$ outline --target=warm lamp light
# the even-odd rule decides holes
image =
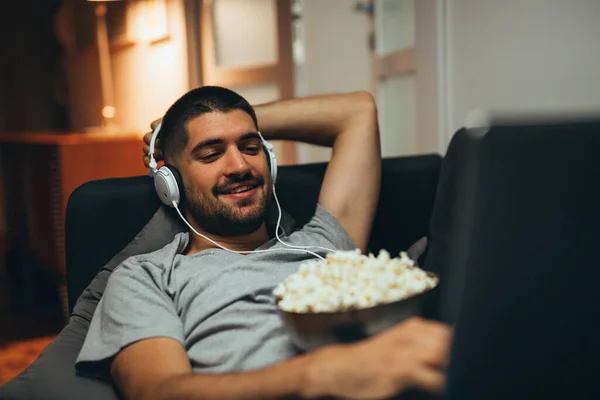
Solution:
[[[102,109],[102,113],[103,117],[107,119],[113,119],[116,113],[116,108],[112,106],[104,106]]]
[[[101,113],[103,118],[103,126],[105,129],[114,127],[113,119],[116,113],[116,109],[114,105],[114,98],[112,82],[112,73],[110,49],[106,20],[107,7],[105,3],[112,1],[120,1],[118,0],[88,0],[86,1],[95,3],[96,29],[96,34],[99,57],[99,65],[101,85],[102,101],[102,109]]]

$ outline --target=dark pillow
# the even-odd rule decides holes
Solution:
[[[465,276],[465,267],[469,252],[469,247],[473,238],[471,230],[476,202],[475,191],[478,174],[479,151],[485,131],[480,129],[461,129],[452,138],[443,161],[430,222],[429,241],[423,265],[423,269],[437,273],[440,277],[440,286],[428,300],[428,316],[450,324],[456,324],[459,307],[459,299],[462,292]]]
[[[0,388],[0,399],[5,400],[72,400],[108,400],[120,398],[112,383],[88,378],[75,374],[75,361],[82,346],[94,311],[103,293],[110,275],[114,268],[130,256],[151,252],[161,248],[172,241],[173,237],[184,229],[183,224],[172,216],[164,207],[160,207],[149,221],[129,244],[103,267],[84,291],[76,303],[69,322],[52,343],[47,347],[30,367]]]
[[[105,265],[101,269],[76,302],[69,322],[56,338],[26,370],[0,388],[0,400],[81,400],[104,400],[121,399],[113,383],[76,375],[75,362],[86,336],[92,318],[98,303],[102,296],[111,273],[118,265],[131,256],[148,253],[159,249],[171,242],[176,234],[185,230],[185,224],[165,207],[161,206],[149,221],[128,245]],[[296,226],[294,218],[282,209],[281,227],[289,234]],[[270,230],[274,231],[274,222],[279,214],[270,207],[267,219]]]
[[[410,246],[406,251],[407,255],[416,263],[414,264],[420,265],[427,250],[428,241],[428,237],[422,237]]]

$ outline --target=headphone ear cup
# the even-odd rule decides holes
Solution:
[[[178,188],[179,196],[179,204],[183,203],[185,199],[185,189],[181,175],[176,167],[169,165],[169,168],[172,173]]]
[[[174,208],[174,202],[178,207],[183,200],[183,183],[180,174],[176,168],[171,165],[166,164],[158,170],[154,177],[155,188],[158,196],[163,203]]]
[[[275,184],[277,176],[277,165],[276,156],[272,144],[266,141],[263,141],[263,147],[266,154],[267,161],[271,176],[272,180],[272,184]]]

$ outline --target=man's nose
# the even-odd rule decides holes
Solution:
[[[245,175],[250,171],[250,167],[245,158],[243,154],[236,148],[227,152],[227,156],[226,160],[227,164],[226,166],[225,175]]]

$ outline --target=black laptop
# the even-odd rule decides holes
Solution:
[[[452,208],[454,231],[465,237],[454,238],[456,264],[453,277],[441,291],[442,312],[439,318],[456,326],[445,398],[449,400],[488,399],[600,399],[600,119],[571,120],[519,123],[498,122],[487,128],[462,132],[462,140],[471,141],[468,168],[461,170],[462,178],[455,181],[457,193],[463,193],[463,205]],[[461,227],[461,221],[469,222]]]

